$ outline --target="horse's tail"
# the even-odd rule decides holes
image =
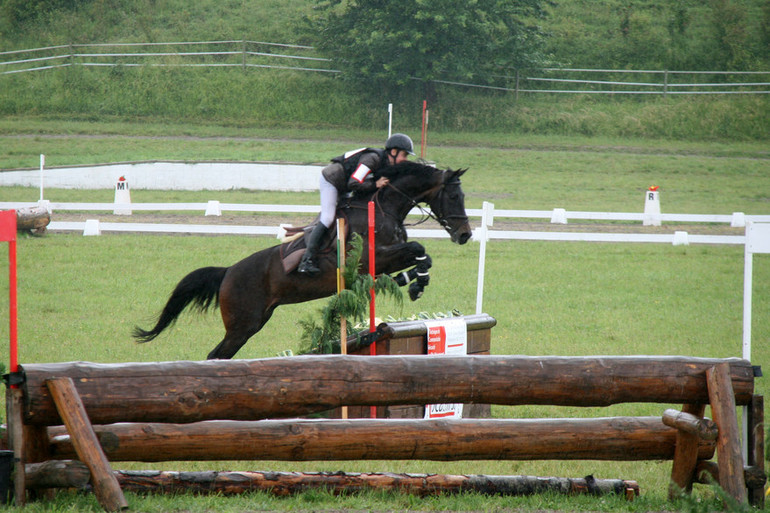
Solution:
[[[204,267],[191,272],[180,281],[170,296],[157,321],[156,325],[148,331],[135,326],[131,334],[138,342],[143,343],[153,340],[164,330],[175,323],[178,317],[188,305],[202,312],[212,306],[217,307],[219,303],[219,289],[228,268],[222,267]]]

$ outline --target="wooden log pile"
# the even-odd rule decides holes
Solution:
[[[16,209],[17,225],[17,231],[28,231],[39,235],[45,233],[50,222],[51,216],[47,209],[41,206],[27,207]]]
[[[126,476],[113,481],[109,461],[155,461],[245,459],[300,461],[304,460],[415,459],[442,460],[491,459],[527,460],[548,459],[591,459],[606,460],[673,459],[671,495],[690,489],[707,471],[736,500],[763,504],[764,451],[762,397],[754,395],[754,368],[746,360],[673,357],[543,357],[481,356],[451,357],[393,356],[311,356],[254,360],[113,364],[72,363],[23,365],[23,387],[9,390],[8,411],[12,447],[23,463],[77,459],[88,464],[95,490],[106,510],[124,509],[120,487],[145,482],[147,488],[183,486],[180,475]],[[667,410],[659,417],[620,417],[589,419],[483,419],[439,420],[405,419],[297,420],[297,416],[348,405],[424,404],[428,403],[541,404],[576,406],[603,406],[624,402],[682,403],[682,410]],[[742,461],[735,405],[748,405],[750,434],[748,461]],[[201,473],[194,478],[212,486],[219,476]],[[265,479],[228,475],[219,480],[231,487],[233,480]],[[287,476],[287,490],[307,477]],[[711,406],[715,420],[703,419],[706,404]],[[23,471],[15,490],[25,491]],[[717,453],[718,464],[704,464]],[[588,479],[585,490],[596,490]]]

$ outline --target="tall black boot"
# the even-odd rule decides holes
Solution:
[[[318,222],[308,237],[306,243],[306,250],[297,269],[299,273],[312,277],[317,276],[320,272],[316,258],[320,245],[322,241],[328,232],[328,228],[322,223]]]

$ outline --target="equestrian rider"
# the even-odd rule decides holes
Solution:
[[[320,181],[321,211],[319,221],[306,240],[306,251],[298,267],[298,272],[308,276],[316,276],[320,271],[316,257],[321,243],[335,219],[338,197],[349,192],[358,193],[369,193],[388,184],[388,179],[384,177],[375,179],[375,170],[406,161],[410,155],[414,155],[413,143],[410,137],[404,134],[397,133],[389,137],[385,145],[385,149],[363,148],[351,151],[333,159],[322,171]]]

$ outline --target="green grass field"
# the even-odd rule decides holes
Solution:
[[[741,355],[744,255],[742,246],[671,246],[667,245],[492,241],[487,248],[484,311],[497,318],[492,345],[493,354],[564,355],[676,354],[709,357]],[[230,264],[277,241],[265,237],[121,235],[94,237],[51,233],[43,237],[20,236],[18,243],[20,361],[25,362],[86,361],[107,362],[202,359],[224,334],[218,313],[183,316],[177,326],[152,343],[137,346],[129,336],[134,324],[149,325],[182,275],[201,266]],[[566,138],[532,138],[447,134],[432,140],[428,156],[442,166],[471,167],[463,180],[468,208],[479,208],[486,199],[500,208],[641,211],[646,187],[660,184],[663,212],[727,214],[737,211],[753,214],[769,214],[770,167],[762,145],[683,143]],[[665,498],[671,462],[619,463],[593,462],[418,462],[220,462],[115,465],[123,468],[378,471],[550,475],[635,479],[641,484],[642,498],[633,503],[604,499],[538,497],[514,499],[469,496],[423,500],[397,495],[366,494],[337,499],[321,492],[284,500],[261,496],[220,499],[130,497],[131,506],[140,511],[240,511],[258,509],[434,509],[497,510],[506,508],[628,511],[691,508],[692,504],[669,503]],[[61,165],[108,161],[113,154],[125,158],[219,159],[234,154],[238,159],[320,162],[362,137],[376,141],[376,134],[340,133],[333,142],[320,139],[321,131],[283,133],[281,139],[240,138],[234,133],[190,137],[177,128],[158,139],[116,135],[111,137],[4,137],[3,163],[34,167],[40,152]],[[475,311],[478,253],[476,241],[461,247],[444,240],[424,241],[434,260],[431,283],[423,298],[400,309],[387,302],[378,305],[378,315],[407,316],[420,311]],[[322,301],[279,308],[267,326],[240,351],[238,358],[271,357],[286,349],[298,351],[300,332],[295,320],[316,315]],[[766,318],[770,312],[770,258],[760,254],[754,257],[754,364],[768,362]],[[628,405],[609,408],[494,407],[495,417],[658,415],[669,405]],[[234,190],[215,193],[221,202],[316,204],[317,194]],[[180,192],[132,189],[133,202],[204,202],[212,198],[212,191]],[[111,202],[113,190],[50,190],[45,197],[53,201]],[[99,511],[94,499],[61,494],[56,503],[32,507]],[[0,187],[0,201],[35,201],[40,194],[37,188]],[[711,490],[699,486],[698,496],[706,500]],[[766,382],[757,380],[758,393],[767,393]],[[7,288],[7,276],[0,272],[0,290]],[[7,318],[7,302],[1,302],[0,316]],[[7,324],[1,324],[0,336],[7,339]],[[72,131],[88,132],[81,124]]]

